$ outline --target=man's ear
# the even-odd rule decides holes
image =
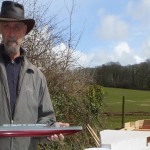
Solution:
[[[24,30],[24,35],[26,35],[27,29],[27,25],[25,25]],[[1,35],[1,31],[0,29],[0,33]]]

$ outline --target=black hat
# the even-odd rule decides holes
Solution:
[[[23,22],[27,25],[27,29],[26,34],[28,34],[33,28],[35,24],[35,20],[33,19],[25,19],[24,14],[24,9],[23,5],[20,4],[16,2],[10,1],[5,1],[2,3],[0,17],[0,22],[13,22],[11,21],[15,22],[16,21]]]

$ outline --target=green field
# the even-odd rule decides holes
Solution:
[[[128,89],[112,88],[108,88],[104,87],[104,90],[106,93],[104,100],[105,104],[109,106],[110,111],[115,112],[122,112],[122,98],[124,95],[125,99],[125,112],[129,112],[142,111],[150,112],[150,91],[134,90]]]
[[[122,103],[123,95],[125,98],[125,113],[130,112],[137,112],[141,111],[146,112],[150,112],[150,91],[134,90],[128,89],[112,88],[108,88],[104,87],[104,90],[106,93],[104,100],[104,102],[105,106],[104,111],[112,113],[112,115],[111,116],[107,116],[105,123],[105,128],[110,128],[112,129],[117,128],[121,128],[122,124],[122,117],[113,115],[113,113],[121,113],[122,111]],[[129,116],[125,115],[125,119],[124,120],[125,122],[129,122],[144,119],[150,119],[150,116]]]

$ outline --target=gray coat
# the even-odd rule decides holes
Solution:
[[[21,68],[19,81],[17,98],[15,106],[15,110],[14,114],[13,123],[18,124],[25,124],[46,123],[51,121],[51,119],[55,121],[55,117],[53,107],[50,98],[47,86],[47,83],[45,78],[41,71],[32,64],[25,58],[24,57],[24,62]],[[13,121],[12,120],[10,105],[9,91],[6,72],[2,56],[1,55],[2,48],[0,45],[0,125],[5,124],[9,124]],[[34,138],[23,137],[20,137],[16,138],[0,138],[0,150],[32,150],[36,149],[34,144],[32,143],[36,143]]]

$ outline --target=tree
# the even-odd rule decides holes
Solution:
[[[33,17],[36,21],[35,27],[31,33],[27,35],[24,41],[23,46],[27,51],[27,56],[33,64],[40,68],[45,75],[47,80],[48,86],[57,116],[57,121],[70,122],[74,125],[82,125],[85,130],[86,127],[89,115],[86,114],[90,104],[90,100],[88,94],[93,82],[92,78],[87,70],[84,70],[76,61],[73,56],[74,51],[81,37],[80,34],[75,43],[74,41],[75,38],[72,29],[72,16],[74,11],[75,5],[75,1],[73,0],[72,3],[73,4],[71,10],[68,9],[67,4],[66,6],[69,16],[69,25],[65,28],[58,28],[59,22],[60,21],[56,22],[56,16],[50,16],[47,18],[44,16],[48,16],[48,10],[50,8],[52,0],[47,4],[37,0],[19,0],[19,2],[24,3],[25,7],[28,11],[27,12],[27,16]],[[46,147],[50,149],[59,149],[63,150],[78,149],[82,149],[86,146],[93,144],[87,135],[89,134],[85,131],[83,133],[76,135],[72,137],[68,137],[66,141],[63,145],[59,143],[54,143],[49,146],[44,144],[39,145],[41,148]],[[63,36],[67,34],[69,36]],[[100,116],[100,113],[96,114]],[[100,89],[97,91],[100,92]],[[101,97],[98,98],[101,99]]]

